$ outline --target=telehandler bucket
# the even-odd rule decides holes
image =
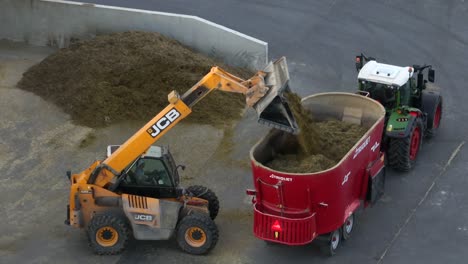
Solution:
[[[296,134],[299,132],[297,124],[286,99],[282,93],[290,91],[289,86],[289,73],[287,65],[286,58],[284,57],[268,64],[263,71],[265,73],[264,78],[264,83],[268,90],[262,97],[251,106],[256,110],[258,117],[258,122],[265,125],[291,133]]]
[[[227,72],[218,67],[212,67],[210,72],[196,84],[181,96],[182,101],[191,108],[211,91],[216,89],[227,92],[242,93],[246,96],[246,102],[247,106],[254,108],[258,115],[258,122],[290,133],[298,133],[298,128],[289,106],[283,94],[285,91],[289,91],[289,74],[285,56],[273,62],[270,62],[262,71],[258,71],[254,76],[247,80],[242,79]],[[179,96],[174,92],[168,96],[170,102],[178,100]]]

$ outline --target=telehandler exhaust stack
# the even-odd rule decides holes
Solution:
[[[256,111],[258,115],[258,122],[265,125],[291,133],[296,134],[299,132],[296,121],[284,96],[283,93],[290,91],[289,84],[289,72],[285,56],[281,58],[268,64],[263,71],[265,73],[264,78],[265,87],[269,89],[263,97],[262,97],[252,106]]]

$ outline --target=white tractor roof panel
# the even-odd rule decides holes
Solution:
[[[358,75],[358,80],[365,80],[373,82],[381,83],[389,85],[394,85],[401,86],[405,84],[412,75],[414,71],[410,71],[410,67],[402,67],[380,63],[378,63],[375,61],[368,61],[363,67],[360,71]]]

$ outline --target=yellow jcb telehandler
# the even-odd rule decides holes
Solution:
[[[185,189],[179,186],[180,181],[177,169],[185,167],[176,164],[167,148],[152,145],[180,121],[191,113],[191,108],[205,96],[215,89],[228,92],[242,93],[246,95],[246,103],[257,111],[260,123],[293,133],[297,132],[297,125],[282,94],[288,87],[289,75],[285,57],[269,64],[263,71],[257,72],[251,79],[244,80],[215,67],[196,84],[181,96],[174,90],[168,96],[169,105],[120,146],[115,145],[107,147],[107,158],[102,161],[96,161],[88,168],[77,174],[66,173],[71,182],[66,224],[78,228],[86,229],[91,248],[98,254],[117,254],[124,249],[131,234],[138,240],[165,240],[174,235],[181,249],[192,254],[205,254],[216,245],[218,238],[218,230],[214,220],[218,213],[219,205],[217,196],[208,188],[197,185]]]

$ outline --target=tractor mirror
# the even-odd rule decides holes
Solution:
[[[356,65],[356,69],[359,73],[360,70],[363,66],[363,56],[361,55],[358,56],[357,55],[355,61]]]
[[[429,69],[428,74],[428,78],[429,82],[432,82],[433,83],[435,79],[435,70],[431,69]]]

